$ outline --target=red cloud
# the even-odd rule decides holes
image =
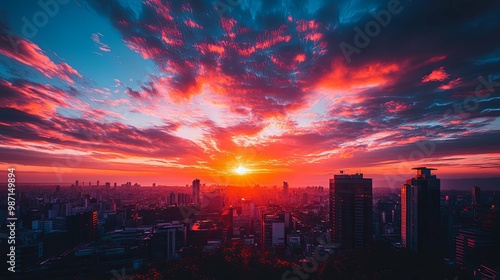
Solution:
[[[446,73],[443,66],[438,69],[436,69],[433,71],[428,75],[423,77],[422,79],[422,83],[424,83],[434,81],[442,81],[446,80],[449,76],[450,75]]]
[[[344,63],[339,60],[335,60],[331,67],[332,67],[331,71],[326,75],[318,85],[319,87],[323,87],[335,90],[351,90],[356,91],[377,86],[381,86],[387,84],[395,79],[395,74],[404,67],[405,63],[399,64],[386,64],[377,62],[354,69],[348,69]]]

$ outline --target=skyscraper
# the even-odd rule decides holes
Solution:
[[[480,202],[480,187],[474,186],[472,189],[472,202],[473,216],[476,218],[478,214],[478,206]]]
[[[199,179],[195,179],[192,184],[193,198],[193,203],[199,205],[201,204],[200,199],[200,181]]]
[[[440,245],[440,180],[436,176],[431,174],[432,168],[420,167],[412,169],[417,171],[417,175],[413,178],[407,180],[406,184],[403,184],[401,188],[401,230],[402,246],[419,253],[439,255]]]
[[[288,192],[288,186],[289,188],[288,182],[284,181],[283,182],[283,190],[284,194],[287,194]]]
[[[342,174],[340,175],[334,175],[334,179],[330,179],[330,221],[332,228],[332,237],[334,243],[339,243],[342,248],[363,248],[370,244],[373,240],[372,233],[372,178],[363,178],[363,174],[358,174],[350,175]]]
[[[285,244],[285,218],[284,214],[278,215],[280,214],[262,214],[261,225],[261,244],[262,248],[270,249]]]
[[[475,205],[479,204],[481,198],[480,197],[480,187],[474,186],[472,189],[472,204]]]

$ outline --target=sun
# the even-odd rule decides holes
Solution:
[[[249,172],[249,170],[243,166],[239,165],[241,166],[238,166],[238,167],[234,169],[234,172],[240,175],[243,175]]]

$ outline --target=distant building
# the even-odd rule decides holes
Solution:
[[[168,203],[170,205],[175,205],[177,203],[175,193],[173,192],[171,192],[169,196]]]
[[[217,189],[212,192],[206,193],[203,194],[203,202],[202,209],[200,210],[207,212],[214,212],[221,213],[224,206],[224,201],[223,197],[220,192],[221,191]]]
[[[474,218],[476,218],[478,217],[478,213],[481,196],[480,198],[480,188],[476,186],[475,185],[472,189],[472,209]]]
[[[417,171],[417,175],[413,178],[407,180],[406,184],[403,184],[401,188],[401,232],[402,246],[415,252],[440,256],[440,240],[441,230],[440,221],[441,217],[440,212],[440,180],[436,176],[431,174],[432,168],[419,167],[413,169]]]
[[[330,221],[332,229],[332,238],[334,243],[338,243],[344,249],[365,247],[372,243],[373,238],[372,221],[372,178],[363,178],[363,174],[357,174],[351,175],[341,174],[339,175],[334,175],[334,179],[330,179]]]
[[[200,197],[200,181],[199,179],[195,179],[192,183],[193,201],[193,203],[199,205],[201,204]]]
[[[283,191],[286,195],[288,192],[289,186],[288,182],[284,181],[283,182]]]
[[[480,187],[474,186],[472,189],[472,204],[475,205],[479,204],[481,198],[480,195]]]

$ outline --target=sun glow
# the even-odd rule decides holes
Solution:
[[[240,165],[239,167],[238,165],[238,167],[234,169],[234,172],[238,174],[239,175],[243,175],[249,172],[250,171],[246,168]]]

